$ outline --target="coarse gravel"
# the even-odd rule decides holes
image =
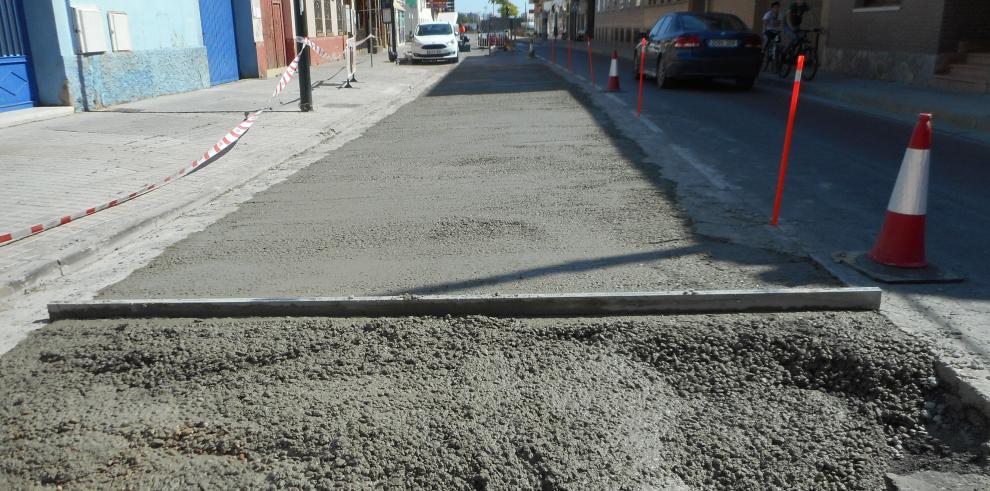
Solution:
[[[886,471],[931,468],[987,472],[978,449],[986,427],[958,421],[935,425],[924,415],[947,397],[933,383],[933,357],[924,344],[899,332],[879,315],[858,313],[789,314],[569,319],[421,318],[345,319],[312,318],[61,321],[38,331],[0,360],[0,488],[61,485],[73,488],[310,488],[353,487],[476,488],[883,489]]]

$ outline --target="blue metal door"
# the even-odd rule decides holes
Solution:
[[[34,96],[34,84],[30,62],[27,39],[19,0],[0,0],[0,112],[31,107],[35,105]]]
[[[199,0],[204,43],[206,47],[211,81],[212,86],[233,81],[239,78],[234,19],[231,0]]]

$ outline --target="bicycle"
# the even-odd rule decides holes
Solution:
[[[802,81],[811,81],[817,73],[819,66],[819,59],[818,52],[820,35],[823,31],[819,28],[811,30],[796,30],[798,36],[797,40],[791,43],[785,50],[780,64],[777,68],[777,73],[781,78],[785,78],[790,74],[792,67],[796,65],[798,56],[804,55],[805,61],[802,76]],[[808,33],[814,33],[814,43],[809,38]]]
[[[775,74],[779,69],[782,58],[783,49],[781,41],[781,33],[769,31],[765,34],[769,37],[764,47],[763,58],[763,64],[762,71],[766,72],[772,69]]]

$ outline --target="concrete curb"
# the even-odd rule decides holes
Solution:
[[[700,291],[540,294],[517,294],[338,297],[183,299],[102,300],[73,303],[53,303],[48,305],[50,320],[83,319],[172,317],[184,318],[292,316],[380,317],[466,315],[485,315],[499,317],[553,317],[662,314],[691,314],[841,310],[875,310],[880,307],[882,294],[879,288],[830,288],[822,289],[722,290]]]
[[[160,221],[170,221],[181,215],[206,204],[235,188],[257,178],[274,168],[317,146],[328,139],[338,137],[335,135],[321,140],[313,140],[311,144],[299,149],[243,178],[233,185],[223,188],[214,188],[207,192],[189,199],[181,200],[173,205],[152,210],[127,221],[108,234],[90,241],[63,249],[57,252],[57,256],[44,261],[38,261],[25,268],[11,272],[13,277],[5,278],[0,285],[0,299],[7,297],[41,283],[48,279],[66,274],[65,268],[83,268],[108,250],[112,250],[136,237],[157,229]],[[365,118],[370,117],[394,105],[394,99],[387,100],[366,106]],[[424,79],[420,86],[426,90],[439,81],[440,75],[433,75]]]
[[[41,106],[37,107],[0,113],[0,129],[31,123],[53,119],[74,114],[75,112],[74,108],[70,106]]]

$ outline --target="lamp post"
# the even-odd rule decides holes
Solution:
[[[389,61],[394,62],[398,59],[397,26],[395,20],[395,11],[393,1],[395,0],[381,0],[381,9],[383,22],[386,24],[390,31],[390,36]]]
[[[310,50],[304,48],[305,45],[301,42],[297,42],[296,46],[297,51],[300,55],[298,75],[300,88],[300,100],[299,107],[302,112],[309,112],[313,110],[312,101],[312,88],[310,74]],[[295,13],[296,35],[302,39],[308,37],[308,26],[305,13],[305,2],[296,2],[297,7]]]

